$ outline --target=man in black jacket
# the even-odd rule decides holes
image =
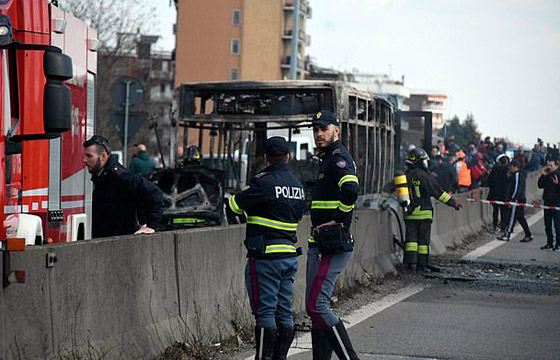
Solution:
[[[560,173],[558,165],[558,160],[548,160],[545,168],[538,180],[538,187],[544,189],[543,195],[544,205],[556,207],[560,207],[560,187],[559,183],[560,179]],[[547,237],[547,244],[541,247],[541,249],[551,249],[557,252],[560,248],[560,211],[557,210],[545,209],[544,214],[545,230]],[[554,246],[553,224],[556,241],[556,245]]]
[[[92,237],[96,238],[132,234],[149,234],[154,233],[161,219],[163,208],[163,193],[154,184],[139,176],[129,171],[117,161],[116,155],[111,155],[110,146],[105,138],[95,135],[84,143],[84,163],[92,176],[93,186]]]
[[[511,163],[508,175],[508,195],[507,200],[511,202],[520,203],[526,203],[526,187],[525,176],[520,171],[521,163],[514,159]],[[498,240],[509,241],[515,224],[518,220],[525,233],[525,237],[520,242],[529,242],[533,240],[533,237],[524,215],[524,207],[520,206],[513,206],[510,208],[509,223],[504,234],[501,236],[497,237]]]
[[[441,155],[437,155],[435,159],[436,164],[436,168],[435,172],[437,176],[437,181],[441,188],[448,193],[456,191],[458,188],[458,175],[456,170],[454,166],[448,160],[443,158]]]
[[[488,178],[489,188],[488,200],[499,201],[506,201],[507,199],[509,161],[509,157],[505,154],[501,154],[496,159],[497,163],[492,169]],[[504,205],[499,205],[493,204],[493,226],[495,231],[505,232],[507,224],[507,207]]]

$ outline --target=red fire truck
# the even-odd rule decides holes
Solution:
[[[11,238],[24,238],[27,245],[72,241],[89,238],[91,231],[91,183],[83,162],[83,142],[94,133],[94,90],[95,86],[97,34],[83,22],[57,8],[56,1],[40,0],[0,0],[0,239]]]

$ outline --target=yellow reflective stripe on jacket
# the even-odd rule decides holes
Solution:
[[[296,247],[292,245],[283,244],[280,244],[276,245],[270,245],[266,246],[265,252],[266,254],[277,253],[296,253]]]
[[[405,245],[405,251],[408,252],[417,252],[418,250],[418,243],[416,242],[406,242]]]
[[[428,246],[426,245],[419,245],[418,248],[418,254],[427,254],[429,253]]]
[[[338,187],[341,188],[342,185],[347,182],[354,182],[359,183],[357,176],[353,175],[346,175],[342,177],[338,183]]]
[[[451,197],[448,193],[444,192],[445,193],[442,193],[440,197],[439,196],[438,200],[443,203],[447,203],[451,198]]]
[[[240,209],[235,200],[235,196],[233,196],[229,198],[229,204],[230,208],[234,213],[238,214],[242,214],[245,212],[241,209]]]
[[[405,220],[417,220],[432,219],[433,215],[431,210],[420,210],[420,206],[416,207],[412,213],[413,214],[405,214]]]
[[[311,209],[336,209],[339,207],[340,201],[319,200],[318,200],[316,201],[312,201]]]
[[[407,187],[397,187],[396,190],[397,195],[409,195],[409,188]]]
[[[315,241],[313,236],[311,236],[307,239],[308,243],[316,243],[316,241]]]
[[[265,218],[256,216],[248,216],[247,224],[252,224],[259,225],[276,229],[290,231],[296,231],[297,229],[298,223],[288,223],[270,219]]]
[[[407,179],[406,175],[403,174],[403,175],[396,176],[394,180],[396,186],[397,185],[402,185],[407,183]]]
[[[340,201],[338,208],[340,210],[344,212],[351,212],[354,207],[354,205],[346,205],[341,202]]]

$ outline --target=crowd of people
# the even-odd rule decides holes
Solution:
[[[444,141],[440,141],[432,147],[430,155],[429,169],[432,174],[437,177],[439,183],[442,188],[451,193],[461,193],[482,187],[490,187],[490,182],[492,178],[492,172],[496,165],[500,165],[500,159],[509,163],[514,160],[519,163],[520,171],[525,174],[536,171],[546,166],[547,160],[556,160],[560,158],[559,150],[556,146],[544,145],[540,138],[531,151],[527,151],[521,146],[514,151],[508,151],[509,147],[505,139],[495,138],[493,142],[489,136],[483,140],[471,143],[465,150],[455,143],[454,136],[449,136]],[[498,166],[498,173],[502,169]]]
[[[528,173],[538,171],[542,169],[543,173],[539,181],[539,187],[545,189],[543,200],[547,206],[560,206],[560,186],[558,182],[560,175],[558,168],[560,153],[556,145],[544,144],[540,137],[530,151],[526,151],[521,145],[511,152],[505,139],[495,138],[493,142],[489,136],[480,141],[474,142],[464,149],[457,145],[452,135],[432,146],[429,164],[429,170],[442,188],[449,193],[461,193],[484,187],[489,188],[488,200],[525,203],[525,179]],[[493,231],[503,234],[497,238],[508,242],[515,223],[519,222],[525,233],[525,237],[521,241],[526,242],[532,241],[533,237],[525,219],[523,207],[509,207],[502,205],[493,205]],[[545,217],[545,224],[547,235],[547,243],[542,249],[558,250],[560,245],[560,217],[557,210],[546,210]]]

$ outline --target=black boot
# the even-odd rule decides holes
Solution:
[[[316,326],[313,326],[311,331],[312,343],[312,348],[313,360],[330,360],[332,355],[332,348],[328,338],[326,332],[320,329]]]
[[[327,334],[332,347],[335,352],[340,359],[347,360],[359,360],[354,350],[351,342],[347,332],[341,320],[338,323],[328,330]]]
[[[255,327],[256,353],[255,360],[271,360],[272,358],[273,350],[278,336],[277,327],[266,327],[268,328]]]
[[[272,360],[286,360],[288,352],[294,337],[295,331],[294,327],[290,326],[280,325],[278,328],[278,336],[275,344],[273,353]]]

